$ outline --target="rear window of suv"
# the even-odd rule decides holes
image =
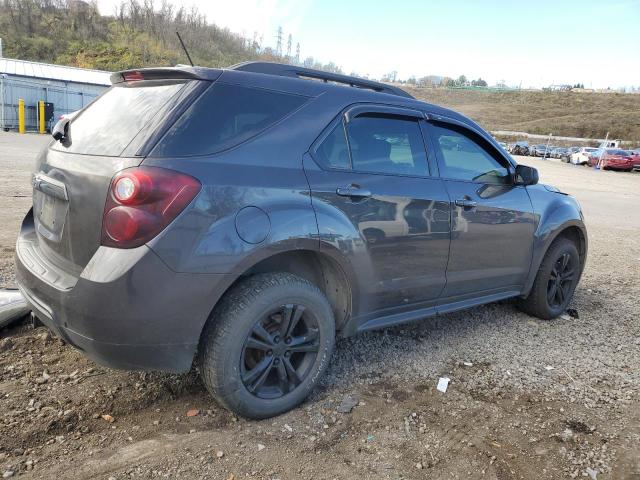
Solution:
[[[233,147],[257,135],[283,118],[306,102],[308,97],[258,88],[240,86],[222,83],[214,83],[202,96],[192,104],[160,141],[150,155],[163,157],[172,156],[193,156],[211,154]]]
[[[69,129],[70,144],[66,145],[57,142],[53,144],[51,148],[72,153],[108,156],[119,156],[142,129],[184,86],[186,82],[173,82],[169,83],[141,82],[122,83],[112,87],[90,104],[75,118],[70,122]]]

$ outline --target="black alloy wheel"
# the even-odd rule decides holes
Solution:
[[[569,238],[561,237],[555,240],[549,248],[539,268],[533,285],[528,296],[517,301],[518,306],[525,312],[542,319],[551,319],[556,317],[566,310],[572,298],[582,272],[582,265],[577,244]]]
[[[307,280],[286,272],[258,273],[241,280],[227,292],[211,314],[200,340],[197,363],[204,384],[220,404],[244,417],[258,419],[268,418],[286,412],[303,402],[320,380],[329,363],[335,342],[335,321],[332,308],[325,295],[318,287]]]
[[[293,391],[305,380],[314,364],[320,348],[319,328],[316,317],[301,304],[284,304],[257,321],[245,341],[241,355],[240,376],[243,384],[251,394],[264,399],[272,399],[279,398]]]
[[[547,300],[551,308],[558,308],[564,305],[565,301],[570,295],[575,274],[575,267],[572,263],[570,254],[565,252],[556,261],[551,271],[547,287]]]

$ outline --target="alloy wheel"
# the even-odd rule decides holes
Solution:
[[[306,379],[314,364],[320,348],[320,338],[317,318],[301,304],[286,304],[273,309],[255,323],[253,328],[246,338],[242,351],[240,369],[241,379],[246,389],[257,398],[274,399],[282,397],[293,391]]]
[[[563,253],[556,261],[551,271],[547,286],[547,299],[548,303],[551,308],[557,308],[563,306],[565,302],[569,297],[572,285],[575,275],[575,268],[570,253]]]

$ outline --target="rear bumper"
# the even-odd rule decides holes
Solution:
[[[146,246],[126,250],[100,247],[75,282],[68,281],[56,283],[55,266],[43,267],[42,262],[33,263],[33,252],[39,251],[36,234],[26,218],[16,246],[16,274],[19,287],[28,302],[41,321],[59,336],[97,362],[108,367],[131,370],[138,369],[183,372],[190,369],[202,329],[214,305],[230,283],[228,275],[177,273],[168,268],[156,254]]]

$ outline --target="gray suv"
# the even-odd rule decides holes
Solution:
[[[526,312],[547,320],[565,311],[580,277],[587,253],[587,238],[580,207],[572,197],[538,182],[536,169],[517,164],[481,127],[458,113],[421,102],[391,85],[286,65],[257,62],[221,69],[191,67],[143,69],[112,74],[112,87],[73,118],[57,126],[55,140],[39,155],[33,178],[33,207],[23,222],[16,249],[17,278],[21,290],[38,318],[59,336],[101,364],[116,368],[186,372],[195,363],[207,388],[221,404],[245,417],[264,418],[285,412],[306,399],[328,365],[336,338],[514,297]]]

